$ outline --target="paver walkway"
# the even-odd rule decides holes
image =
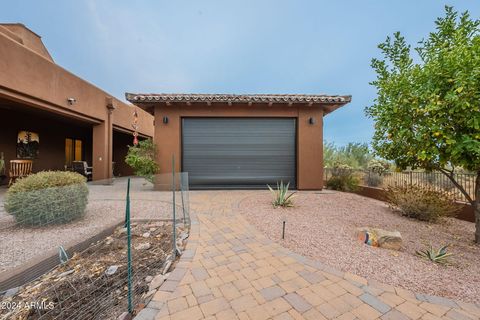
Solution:
[[[408,291],[379,283],[369,282],[364,278],[330,269],[326,266],[296,254],[267,239],[253,228],[236,210],[237,203],[251,191],[192,192],[191,199],[192,212],[196,213],[197,223],[193,223],[191,239],[181,261],[147,307],[137,318],[142,319],[281,319],[346,319],[480,319],[480,307],[473,304],[461,303],[441,298],[415,294]]]

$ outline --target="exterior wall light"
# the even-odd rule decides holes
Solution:
[[[71,106],[76,103],[76,99],[72,97],[68,97],[70,98],[67,98],[67,103]]]
[[[315,118],[311,117],[309,119],[309,124],[312,125],[316,123],[316,122]]]
[[[169,119],[167,118],[169,117],[165,116],[163,118],[163,122],[164,124],[168,124]]]

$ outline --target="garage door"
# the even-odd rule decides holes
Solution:
[[[182,157],[183,171],[188,172],[191,188],[265,188],[267,184],[274,185],[279,181],[290,182],[291,189],[296,187],[296,122],[294,118],[182,118]]]

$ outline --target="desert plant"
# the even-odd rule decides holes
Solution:
[[[448,253],[446,249],[450,246],[449,245],[445,245],[438,249],[438,250],[433,248],[433,246],[431,246],[427,248],[422,250],[416,251],[416,254],[421,257],[429,260],[436,263],[442,264],[446,264],[450,261],[447,260],[452,256],[452,253]]]
[[[277,183],[277,187],[275,191],[270,185],[267,185],[269,189],[273,195],[273,198],[272,205],[276,208],[280,206],[283,207],[293,207],[293,199],[295,192],[288,194],[289,184],[290,183],[284,184],[282,180],[279,185],[278,181]]]
[[[418,185],[409,185],[405,186],[397,186],[387,188],[387,200],[391,207],[395,210],[406,216],[420,220],[433,222],[443,217],[455,216],[458,211],[458,207],[447,192],[436,190],[431,187],[427,187]]]
[[[365,169],[369,160],[373,157],[369,150],[368,144],[363,143],[355,143],[351,142],[344,146],[337,146],[333,143],[325,142],[324,143],[324,163],[326,168],[332,168],[338,163],[346,164],[353,168],[358,169]]]
[[[359,182],[352,169],[350,166],[341,164],[335,164],[331,171],[331,175],[327,182],[327,187],[330,189],[342,191],[354,191],[357,187]]]
[[[88,195],[89,191],[86,182],[86,178],[77,173],[60,171],[43,171],[20,179],[10,187],[5,196],[4,205],[6,212],[14,216],[18,224],[29,225],[43,225],[65,223],[83,216],[88,202]]]
[[[139,142],[137,146],[128,146],[128,152],[125,158],[125,162],[134,170],[135,175],[143,177],[149,181],[153,182],[154,175],[156,174],[159,168],[156,162],[156,155],[157,151],[156,146],[151,139],[147,139]]]
[[[380,174],[376,172],[367,172],[365,175],[365,182],[367,186],[374,187],[378,187],[382,184],[383,180],[383,176]]]
[[[390,163],[387,162],[387,161],[379,159],[373,159],[368,163],[367,167],[368,171],[376,173],[379,175],[382,175],[386,173],[390,168]]]

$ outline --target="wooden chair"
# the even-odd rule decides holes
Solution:
[[[33,161],[31,160],[11,160],[10,163],[9,175],[10,179],[9,182],[9,186],[10,186],[19,178],[21,178],[27,176],[32,173]]]
[[[89,167],[86,161],[73,161],[72,163],[73,171],[78,173],[81,174],[87,178],[88,181],[92,180],[92,167]]]

